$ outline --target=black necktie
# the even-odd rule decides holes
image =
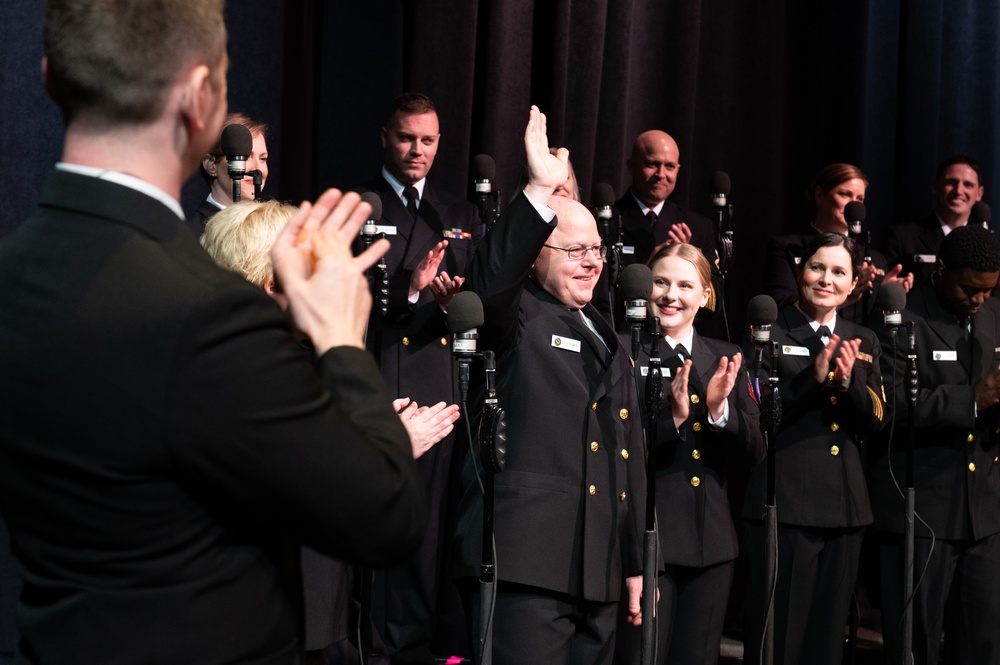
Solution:
[[[655,226],[657,219],[657,214],[653,210],[649,210],[646,215],[647,220],[651,229]]]
[[[417,203],[419,199],[419,194],[416,188],[412,185],[404,188],[404,195],[407,201],[407,210],[415,220],[417,216]]]
[[[821,339],[825,347],[833,333],[829,329],[826,325],[821,325],[817,330],[817,334]]]
[[[674,348],[674,351],[682,363],[686,361],[690,356],[687,350],[683,344],[678,343]]]

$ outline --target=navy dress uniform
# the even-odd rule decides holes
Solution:
[[[776,461],[775,498],[778,526],[778,557],[775,596],[775,662],[839,665],[850,598],[855,584],[864,526],[873,521],[865,479],[862,449],[864,438],[880,430],[885,419],[882,380],[879,371],[880,343],[872,331],[837,316],[833,331],[843,340],[862,339],[847,389],[835,384],[833,355],[826,381],[818,382],[814,373],[815,359],[826,345],[797,306],[782,307],[770,334],[781,350],[776,359],[765,353],[765,368],[777,361],[782,399],[782,417],[778,432],[770,437]],[[748,636],[745,663],[758,663],[768,592],[764,587],[765,576],[763,515],[766,496],[766,462],[760,462],[752,471],[744,508],[748,570],[746,625]],[[752,358],[753,346],[745,343],[746,354]]]

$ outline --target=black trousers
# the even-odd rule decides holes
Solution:
[[[945,634],[945,663],[959,665],[1000,665],[1000,534],[995,534],[978,541],[936,541],[931,552],[931,539],[914,538],[913,663],[936,665],[940,658],[940,635]],[[879,532],[882,579],[883,631],[889,663],[901,663],[901,624],[903,601],[903,549],[901,536]],[[917,583],[926,563],[926,572],[917,586]]]
[[[859,557],[863,539],[863,528],[839,529],[816,529],[778,525],[777,533],[777,571],[774,601],[775,613],[775,662],[787,665],[841,665],[845,626],[857,575]],[[765,588],[764,527],[761,522],[746,522],[745,548],[748,564],[747,599],[745,617],[746,634],[744,665],[755,665],[760,662],[762,639],[766,622],[767,592]]]

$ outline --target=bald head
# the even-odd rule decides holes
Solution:
[[[680,167],[678,146],[670,135],[660,130],[649,130],[641,134],[636,138],[630,158],[627,163],[632,179],[632,190],[636,197],[649,207],[654,207],[669,197],[675,188],[677,173]]]
[[[601,247],[601,240],[596,221],[590,211],[577,201],[559,196],[552,196],[547,203],[556,213],[558,222],[536,260],[530,276],[536,284],[566,306],[575,309],[583,308],[591,299],[603,266],[603,260],[597,250],[587,251],[581,259],[571,259],[564,249]]]

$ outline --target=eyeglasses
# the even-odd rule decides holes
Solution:
[[[601,259],[605,259],[607,252],[607,247],[603,245],[597,245],[588,247],[576,246],[568,248],[558,247],[546,244],[542,245],[548,248],[560,250],[566,252],[570,260],[582,260],[588,251],[592,252]]]

